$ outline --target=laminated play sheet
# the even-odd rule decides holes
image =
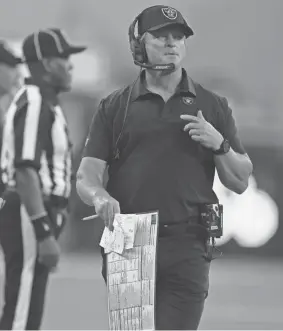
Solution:
[[[108,300],[109,326],[110,330],[155,330],[155,291],[156,269],[156,255],[158,228],[158,212],[153,213],[135,214],[119,214],[115,216],[114,224],[114,229],[112,232],[105,228],[100,244],[104,248],[107,253],[107,280]]]

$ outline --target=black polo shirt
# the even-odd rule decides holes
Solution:
[[[132,86],[116,91],[101,101],[100,105],[93,118],[85,148],[84,156],[97,158],[107,161],[109,165],[109,180],[107,186],[108,192],[120,202],[121,212],[126,213],[134,213],[158,210],[160,214],[160,222],[178,222],[187,218],[189,209],[192,204],[209,203],[216,203],[218,200],[213,190],[213,183],[215,171],[214,157],[212,151],[193,141],[183,129],[186,122],[179,118],[181,114],[197,115],[198,109],[202,110],[204,116],[223,136],[229,140],[232,147],[237,153],[246,153],[238,137],[234,119],[226,99],[218,96],[192,81],[183,69],[183,76],[180,84],[175,94],[165,103],[162,97],[147,90],[144,83],[144,70],[141,74],[137,82]],[[129,91],[131,91],[128,113],[119,145],[121,151],[119,159],[112,162],[113,146],[121,130],[126,105]]]

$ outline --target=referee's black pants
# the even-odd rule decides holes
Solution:
[[[160,225],[158,246],[157,261],[156,290],[156,330],[197,330],[200,322],[204,307],[205,300],[208,296],[210,263],[206,257],[206,241],[202,233],[198,231],[192,231],[185,225],[179,225],[163,228]],[[102,274],[106,282],[106,258],[102,252],[103,262]]]
[[[0,212],[0,243],[4,254],[5,266],[5,282],[4,305],[0,321],[0,330],[39,330],[43,315],[46,289],[49,275],[49,270],[37,261],[37,244],[32,226],[27,214],[17,195],[17,193],[9,196],[4,207]]]

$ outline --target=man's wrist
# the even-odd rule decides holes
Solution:
[[[217,141],[212,149],[213,153],[214,152],[220,149],[222,144],[224,140],[224,138],[222,135],[221,138],[220,136],[218,140],[217,138]]]
[[[213,151],[214,155],[223,155],[227,154],[230,150],[231,148],[230,144],[228,140],[224,138],[219,148],[220,149],[214,150]]]
[[[48,216],[46,215],[45,215],[31,220],[34,230],[36,238],[39,241],[41,241],[53,234],[50,221]]]
[[[107,195],[109,193],[102,187],[99,187],[95,188],[91,193],[91,198],[93,203],[96,199],[100,199],[102,195],[103,196]]]

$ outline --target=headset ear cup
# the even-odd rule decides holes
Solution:
[[[142,56],[142,60],[141,62],[143,63],[147,63],[148,61],[146,50],[144,41],[139,41],[139,45]]]
[[[134,60],[138,62],[144,63],[144,55],[143,46],[140,42],[140,41],[136,39],[134,42]]]
[[[135,40],[131,40],[130,43],[130,47],[131,51],[134,61],[136,61],[141,62],[142,56],[140,48],[138,42]]]
[[[145,63],[147,62],[147,58],[144,42],[140,40],[140,36],[138,37],[135,36],[135,28],[141,14],[139,14],[135,19],[131,25],[130,25],[128,33],[129,35],[129,39],[130,47],[134,61],[137,62],[141,63]]]

